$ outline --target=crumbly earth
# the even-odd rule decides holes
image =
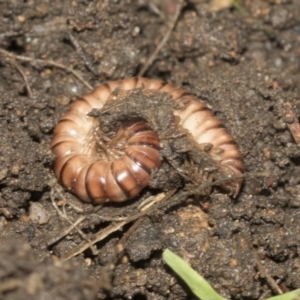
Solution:
[[[300,115],[299,87],[300,75],[300,2],[296,0],[251,0],[239,1],[240,5],[212,12],[211,1],[196,1],[190,0],[182,10],[177,23],[167,43],[161,50],[145,75],[150,78],[160,78],[182,87],[207,103],[236,139],[243,154],[247,173],[262,172],[266,177],[248,176],[236,200],[215,189],[208,199],[188,199],[164,212],[157,211],[141,220],[134,229],[129,224],[66,263],[57,263],[60,257],[66,257],[72,250],[93,237],[95,233],[109,225],[109,218],[128,216],[144,198],[158,191],[145,190],[137,199],[118,205],[109,205],[97,209],[62,190],[55,181],[52,169],[53,158],[49,146],[53,130],[62,113],[67,110],[71,102],[89,90],[67,70],[38,62],[16,61],[0,52],[0,191],[0,299],[162,299],[188,299],[192,297],[188,289],[161,261],[162,249],[168,248],[179,255],[208,280],[219,293],[231,300],[245,299],[254,300],[276,294],[265,274],[274,279],[283,291],[300,288],[299,237],[300,219],[300,146],[296,144],[287,126],[291,120],[285,116],[284,104],[290,103],[295,115]],[[0,48],[16,55],[54,61],[74,69],[93,87],[107,80],[120,79],[136,75],[165,34],[176,9],[176,0],[65,1],[30,0],[26,1],[0,1]],[[82,231],[67,230],[81,216],[86,217],[78,226]],[[32,96],[28,93],[20,69],[32,91]],[[124,241],[123,249],[116,250],[116,245]],[[66,200],[72,203],[64,208]]]

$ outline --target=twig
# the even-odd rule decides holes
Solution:
[[[29,84],[27,77],[24,72],[20,65],[17,62],[14,58],[11,58],[11,61],[14,66],[20,74],[22,77],[25,84],[26,89],[29,96],[30,97],[34,96],[33,95],[32,91]]]
[[[126,220],[128,218],[126,217],[116,217],[104,216],[97,214],[92,214],[88,215],[92,217],[93,216],[94,216],[98,218],[103,221],[113,222],[117,222]]]
[[[52,204],[58,213],[61,217],[62,218],[68,221],[68,223],[72,226],[67,229],[65,230],[67,231],[72,227],[72,228],[76,228],[77,232],[80,234],[83,239],[88,240],[89,240],[82,231],[78,228],[77,229],[77,225],[81,223],[82,221],[86,219],[86,217],[85,215],[83,219],[80,219],[83,217],[81,217],[74,222],[69,218],[65,210],[65,204],[63,207],[63,212],[59,209],[54,199],[54,195],[53,188],[50,193],[50,199],[51,197]],[[75,223],[79,223],[78,224],[74,226]],[[69,233],[70,231],[65,234],[65,235]],[[63,202],[66,203],[66,201]]]
[[[54,190],[54,188],[52,188],[50,192],[50,198],[53,206],[62,219],[65,219],[65,216],[58,207],[55,201]]]
[[[124,246],[129,237],[138,227],[144,218],[145,217],[141,217],[134,222],[134,223],[129,229],[122,237],[116,245],[116,249],[118,257],[118,259],[119,259],[124,250]]]
[[[64,199],[64,200],[66,203],[67,204],[71,207],[78,213],[84,213],[84,209],[79,207],[67,199]]]
[[[92,66],[92,64],[90,60],[89,60],[84,52],[84,51],[76,38],[70,33],[69,32],[69,36],[70,40],[74,47],[77,54],[84,62],[86,67],[93,75],[97,76],[97,73]]]
[[[63,261],[68,260],[77,255],[78,255],[87,249],[92,246],[99,241],[103,240],[105,238],[112,233],[122,228],[126,223],[126,221],[125,221],[112,225],[110,225],[103,230],[97,233],[95,238],[91,241],[77,247],[70,252],[62,258]]]
[[[257,260],[256,262],[256,266],[260,274],[261,278],[265,278],[268,283],[274,291],[276,291],[279,295],[283,294],[283,292],[277,284],[275,280],[269,275],[268,271],[263,265],[260,261]]]
[[[60,216],[68,222],[71,226],[64,230],[60,236],[59,234],[59,237],[52,239],[49,243],[48,241],[48,246],[51,245],[62,238],[68,234],[74,229],[76,229],[76,230],[81,237],[86,241],[89,242],[90,240],[77,226],[87,218],[86,216],[82,216],[80,217],[74,222],[68,217],[65,210],[65,205],[63,208],[63,214],[61,211],[58,207],[55,201],[54,192],[54,190],[53,187],[50,193],[50,197],[52,202],[52,204]],[[89,247],[91,248],[92,253],[96,254],[96,250],[93,246]]]
[[[148,59],[138,74],[138,77],[142,77],[149,67],[153,62],[156,58],[158,54],[168,40],[170,36],[170,35],[174,28],[176,24],[180,14],[182,8],[184,4],[184,0],[179,0],[177,4],[176,10],[173,17],[170,21],[169,23],[169,27],[166,33],[154,51]]]
[[[3,49],[0,49],[0,53],[4,54],[4,55],[17,60],[29,62],[34,62],[39,63],[43,65],[46,65],[56,67],[65,70],[65,71],[70,73],[85,85],[88,89],[92,90],[92,86],[81,77],[76,71],[71,68],[59,63],[49,60],[47,60],[32,58],[24,56],[16,55],[7,51]]]
[[[124,225],[145,215],[146,215],[151,212],[153,208],[150,206],[151,207],[147,210],[140,212],[137,213],[132,216],[128,217],[125,221],[118,222],[118,223],[107,226],[106,228],[96,234],[94,239],[81,245],[80,245],[74,249],[72,251],[62,258],[62,260],[67,260],[81,253],[96,243],[102,240],[112,233],[116,231],[121,229]],[[153,203],[155,203],[159,200],[162,201],[167,198],[170,194],[161,193],[154,198]]]
[[[283,115],[287,125],[296,143],[299,144],[300,142],[300,127],[297,116],[293,110],[291,105],[290,102],[286,102],[283,106]]]
[[[83,221],[87,218],[85,216],[81,216],[72,224],[62,232],[61,231],[60,235],[54,237],[54,238],[47,242],[47,246],[51,246],[53,244],[57,242],[66,236],[75,228]]]

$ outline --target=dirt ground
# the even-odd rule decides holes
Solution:
[[[56,182],[52,168],[53,158],[49,146],[54,128],[62,113],[68,109],[69,103],[88,91],[87,86],[70,72],[70,67],[93,87],[106,81],[136,76],[168,30],[177,7],[176,0],[65,1],[51,0],[5,0],[0,2],[0,208],[0,299],[162,299],[192,299],[189,289],[161,262],[162,249],[168,248],[179,255],[210,282],[217,291],[229,299],[261,299],[300,287],[300,265],[299,261],[300,237],[300,147],[289,128],[299,120],[291,118],[290,114],[300,115],[299,86],[300,76],[300,0],[240,0],[228,8],[212,11],[212,1],[191,0],[181,9],[176,25],[169,38],[144,76],[163,79],[184,88],[204,101],[223,122],[235,138],[244,157],[247,177],[239,195],[234,199],[216,189],[205,202],[197,197],[183,201],[177,205],[122,224],[124,217],[136,213],[138,204],[151,193],[147,191],[138,199],[117,205],[107,205],[100,208],[84,203],[62,189]],[[96,237],[99,243],[86,249],[80,248]],[[99,238],[99,233],[114,227],[112,233]],[[71,225],[77,222],[77,231]],[[254,176],[259,172],[264,176]]]

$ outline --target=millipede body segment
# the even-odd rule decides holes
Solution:
[[[152,170],[160,168],[162,161],[160,154],[161,143],[158,134],[143,120],[130,119],[122,122],[112,135],[103,133],[98,119],[88,114],[94,109],[101,110],[105,104],[113,99],[115,90],[130,91],[138,88],[145,92],[168,94],[182,108],[173,110],[174,116],[178,116],[180,125],[187,130],[198,145],[212,144],[209,154],[219,167],[221,172],[227,176],[240,175],[244,172],[244,166],[241,154],[233,137],[229,134],[220,120],[216,118],[206,105],[184,90],[164,81],[144,78],[129,78],[119,81],[111,81],[97,87],[92,91],[73,103],[68,112],[63,115],[55,129],[51,147],[56,157],[54,165],[54,171],[56,176],[64,186],[84,201],[91,202],[95,204],[104,203],[109,201],[121,202],[134,197],[150,183]],[[235,197],[240,189],[243,179],[236,179],[222,187],[226,189]]]

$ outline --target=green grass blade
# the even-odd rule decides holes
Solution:
[[[266,299],[267,300],[299,300],[300,298],[300,289],[298,289],[281,295],[276,296]]]
[[[167,265],[173,269],[179,276],[189,287],[196,296],[202,300],[227,300],[218,294],[205,279],[190,267],[185,261],[175,254],[168,249],[163,252],[163,259]]]

